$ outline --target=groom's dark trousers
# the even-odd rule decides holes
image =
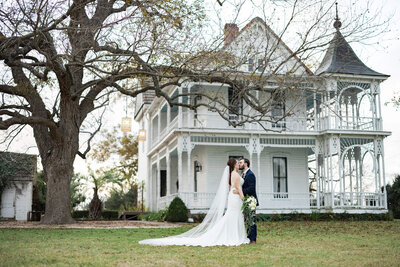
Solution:
[[[247,195],[255,197],[257,201],[257,206],[259,206],[258,197],[257,199],[256,190],[256,178],[253,172],[249,169],[248,169],[244,178],[244,182],[242,186],[242,190],[245,197]],[[256,241],[257,235],[257,228],[256,221],[255,223],[251,228],[250,235],[247,237],[252,241]]]

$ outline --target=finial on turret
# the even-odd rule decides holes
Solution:
[[[338,4],[339,3],[335,2],[336,8],[336,16],[335,21],[333,25],[335,27],[338,32],[342,24],[338,16]]]

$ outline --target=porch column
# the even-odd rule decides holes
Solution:
[[[261,179],[261,170],[260,165],[261,151],[257,151],[257,172],[259,173],[257,173],[260,177]],[[259,192],[259,189],[260,179],[258,183],[256,181],[256,192]]]
[[[335,105],[334,103],[335,107],[335,123],[334,128],[337,129],[339,128],[339,124],[340,120],[339,115],[339,101],[338,97],[337,90],[333,91],[335,92]]]
[[[343,206],[343,201],[345,194],[344,184],[342,180],[342,174],[344,177],[344,173],[343,168],[344,170],[342,163],[341,158],[340,141],[340,137],[338,137],[338,146],[336,150],[338,161],[339,169],[338,173],[340,184],[340,205]],[[343,170],[343,174],[342,172]]]
[[[182,128],[182,123],[183,117],[182,110],[182,106],[178,106],[178,128]],[[178,89],[178,93],[181,94],[182,94],[182,89],[180,86]],[[179,97],[178,101],[180,102],[178,103],[182,103],[182,97]],[[179,155],[179,150],[178,153]]]
[[[377,149],[377,142],[375,138],[374,141],[374,165],[373,163],[374,168],[375,184],[375,191],[376,193],[380,191],[378,187],[379,186],[378,181],[378,176],[377,172],[379,172],[379,166],[377,166],[377,160],[378,156]]]
[[[319,124],[319,122],[317,110],[318,109],[317,104],[318,104],[317,102],[316,93],[315,91],[313,95],[314,109],[314,130],[318,130],[320,129]]]
[[[377,118],[378,120],[378,113],[377,115],[378,110],[377,97],[376,98],[377,90],[377,85],[374,81],[371,85],[370,93],[371,101],[370,105],[372,105],[372,117],[373,115],[372,122],[372,130],[378,130],[378,123]]]
[[[330,150],[329,155],[329,172],[331,188],[332,200],[332,209],[333,209],[335,205],[334,204],[334,196],[333,179],[333,174],[332,165],[333,167],[332,160],[332,153]]]
[[[327,118],[328,122],[328,126],[327,129],[331,129],[331,119],[330,114],[331,116],[330,107],[330,91],[328,91],[327,94],[327,103],[326,101],[327,109],[326,107],[328,117]]]
[[[352,163],[351,165],[352,161],[352,153],[350,153],[349,157],[349,170],[350,170],[349,174],[350,190],[350,200],[352,203],[353,199],[353,177],[351,169],[352,171]],[[355,154],[354,148],[352,149]],[[350,150],[348,151],[350,152]]]
[[[191,119],[191,110],[187,108],[187,127],[193,127]],[[190,96],[190,91],[191,87],[188,86],[187,91],[188,91],[188,95],[187,98],[189,104],[191,100],[189,96]],[[195,95],[194,97],[196,97]]]
[[[384,144],[382,139],[381,148],[381,154],[382,170],[383,186],[384,201],[384,205],[385,209],[388,209],[387,202],[386,182],[385,177],[385,172],[384,155]]]
[[[167,143],[166,152],[166,180],[167,184],[166,191],[166,195],[169,196],[171,192],[171,187],[170,182],[171,182],[170,165],[170,156],[168,144]]]
[[[339,176],[340,186],[340,196],[341,194],[340,203],[341,207],[345,206],[344,205],[343,200],[345,196],[345,191],[344,176],[345,174],[341,158],[340,159],[340,155],[338,155],[339,161],[339,173],[338,171],[340,178]]]
[[[160,177],[161,179],[160,172],[160,158],[158,153],[157,158],[157,167],[156,182],[157,188],[156,195],[157,211],[158,209],[158,200],[160,197],[161,188],[161,184]]]
[[[376,130],[383,130],[382,117],[381,101],[380,92],[380,87],[378,83],[377,88],[378,101],[379,113],[378,112],[379,125],[378,123],[379,128]],[[383,146],[383,143],[382,144]]]
[[[182,152],[179,148],[178,146],[178,193],[182,191],[181,189],[182,187],[182,165],[183,167],[182,162]]]
[[[187,152],[187,179],[186,192],[190,192],[194,191],[193,188],[190,188],[191,182],[191,178],[190,180],[191,174],[191,149],[188,149]]]
[[[320,209],[320,178],[319,155],[320,151],[316,149],[315,153],[316,161],[316,183],[317,191],[316,189],[317,204],[317,208]],[[317,145],[318,147],[318,144]]]
[[[352,125],[353,125],[352,129],[359,129],[359,126],[357,121],[356,120],[355,110],[354,105],[358,104],[357,103],[353,103],[353,95],[351,98],[352,117]],[[357,108],[356,109],[357,111]]]
[[[146,205],[148,205],[150,210],[154,211],[153,206],[153,199],[152,201],[153,193],[152,195],[153,189],[153,174],[152,163],[151,158],[149,158],[147,167],[148,173],[147,171],[148,175],[147,186],[145,183],[145,187],[147,190],[146,189],[147,198],[146,198],[148,202]]]
[[[170,109],[171,109],[169,104],[167,102],[167,122],[166,127],[168,130],[170,123]]]
[[[157,134],[157,138],[161,137],[160,136],[161,128],[161,111],[159,111],[158,114],[158,127],[157,131],[158,130]],[[159,141],[161,141],[160,139]]]

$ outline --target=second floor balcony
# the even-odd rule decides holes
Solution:
[[[251,114],[257,114],[254,110],[239,100],[235,100],[233,91],[228,88],[221,89],[222,93],[226,98],[229,108],[223,112],[224,119],[218,112],[212,111],[212,102],[209,109],[205,98],[189,97],[179,99],[185,103],[201,103],[206,104],[194,110],[183,107],[174,106],[170,107],[166,102],[159,101],[155,106],[153,102],[148,131],[150,135],[149,149],[153,148],[170,133],[176,130],[191,131],[199,131],[213,133],[241,133],[260,134],[269,132],[280,133],[319,133],[330,130],[357,133],[383,131],[379,93],[379,86],[366,83],[344,83],[338,83],[337,90],[330,90],[322,91],[312,90],[304,91],[303,94],[295,95],[288,94],[283,98],[276,99],[272,89],[263,95],[261,93],[256,95],[269,103],[267,115],[260,118],[260,114],[252,120]],[[207,86],[197,88],[193,85],[190,89],[182,89],[183,94],[192,91],[207,90],[212,91],[213,87]],[[237,113],[247,115],[247,118],[229,114],[231,108]],[[177,88],[173,94],[179,93]]]

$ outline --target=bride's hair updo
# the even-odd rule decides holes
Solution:
[[[230,158],[227,163],[227,164],[229,167],[229,186],[231,186],[231,174],[234,169],[235,166],[237,162],[238,161],[234,158]]]

